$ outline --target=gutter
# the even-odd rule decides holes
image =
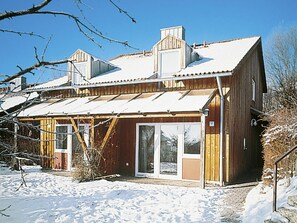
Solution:
[[[224,125],[224,96],[223,92],[222,87],[221,77],[217,76],[216,78],[218,86],[220,97],[220,152],[219,156],[220,164],[220,186],[222,186],[224,185],[223,176],[223,143]]]
[[[43,88],[27,89],[23,91],[25,92],[47,91],[49,90],[65,90],[74,89],[72,90],[84,88],[105,87],[112,86],[126,85],[137,84],[156,83],[166,81],[177,81],[193,79],[210,78],[220,77],[231,76],[232,72],[228,71],[226,72],[218,72],[209,74],[205,74],[197,75],[199,74],[194,74],[179,76],[164,78],[143,79],[141,80],[132,80],[108,82],[90,84],[82,85],[65,86],[51,87]]]

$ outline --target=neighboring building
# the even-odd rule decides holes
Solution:
[[[41,154],[55,159],[43,159],[42,167],[71,170],[76,152],[76,145],[80,144],[83,149],[96,146],[104,150],[104,161],[102,165],[105,174],[119,173],[123,175],[142,176],[171,179],[198,180],[223,184],[234,181],[240,174],[253,168],[261,163],[260,125],[257,125],[257,115],[261,113],[263,93],[267,92],[260,36],[191,46],[185,42],[185,29],[180,26],[161,30],[161,40],[153,46],[152,51],[119,56],[107,62],[96,58],[81,50],[77,50],[70,58],[74,63],[69,63],[67,76],[29,89],[35,92],[43,92],[41,102],[26,109],[19,114],[19,119],[23,121],[40,121],[41,131]],[[82,134],[70,134],[79,130]]]
[[[35,92],[24,92],[25,88],[27,87],[26,83],[26,79],[23,77],[19,77],[12,81],[9,87],[1,88],[0,91],[0,159],[8,159],[11,155],[16,155],[15,153],[21,150],[23,152],[30,153],[39,154],[39,148],[37,152],[35,149],[38,144],[37,140],[34,141],[34,137],[37,138],[39,133],[35,131],[32,127],[32,122],[30,122],[30,125],[18,125],[17,116],[19,113],[31,105],[39,101],[39,94]],[[18,134],[25,137],[18,138]],[[25,138],[30,134],[30,137]],[[16,142],[17,138],[19,143]],[[31,137],[31,140],[27,139]],[[18,156],[22,156],[19,153]]]

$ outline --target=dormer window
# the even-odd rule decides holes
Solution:
[[[94,57],[87,53],[81,50],[77,50],[69,59],[74,62],[70,63],[68,63],[68,80],[71,81],[72,85],[76,85],[83,84],[87,83],[90,79],[94,77],[109,71],[115,69],[116,67],[110,63],[104,61]]]
[[[87,73],[86,69],[87,65],[86,62],[81,62],[79,63],[75,63],[73,64],[72,75],[72,83],[75,84],[80,84],[84,82],[85,82],[86,76],[86,71]]]
[[[197,60],[199,57],[192,47],[189,46],[185,41],[185,29],[181,26],[173,27],[161,29],[161,39],[158,43],[154,45],[153,49],[154,63],[154,72],[159,74],[159,78],[169,77],[173,76],[180,71],[185,68],[191,63]]]
[[[160,61],[158,62],[160,63],[159,70],[160,77],[166,77],[171,76],[180,70],[180,50],[178,49],[176,50],[172,50],[160,51],[159,54]]]

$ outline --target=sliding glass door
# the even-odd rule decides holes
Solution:
[[[182,179],[183,176],[192,176],[190,172],[192,168],[188,166],[193,162],[197,163],[197,161],[200,157],[200,136],[201,132],[200,123],[149,123],[147,124],[137,124],[136,161],[136,166],[135,171],[137,176],[144,176],[168,179]],[[181,166],[185,163],[185,169]],[[197,172],[199,167],[193,170]]]
[[[155,150],[154,142],[155,130],[155,126],[144,125],[140,125],[142,126],[139,126],[139,140],[138,138],[139,145],[138,162],[139,160],[138,171],[138,172],[145,173],[154,173],[154,148]]]
[[[161,132],[160,153],[160,174],[171,175],[177,175],[177,166],[178,156],[177,158],[178,152],[178,126],[176,125],[161,125]]]

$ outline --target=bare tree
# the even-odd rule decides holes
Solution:
[[[278,32],[272,37],[270,41],[269,48],[266,53],[266,69],[268,76],[270,79],[270,88],[268,94],[265,99],[266,106],[266,110],[277,108],[286,107],[291,107],[297,104],[297,29],[294,27],[282,32]],[[268,105],[271,108],[267,108]]]
[[[269,46],[266,53],[266,70],[269,78],[269,85],[268,92],[264,98],[264,108],[269,115],[263,118],[267,121],[268,125],[263,134],[262,140],[264,164],[263,173],[263,180],[270,185],[272,181],[273,165],[275,160],[282,155],[297,143],[297,137],[296,133],[297,127],[296,123],[297,101],[297,29],[294,27],[284,31],[278,32],[271,38]],[[295,173],[296,175],[296,154],[292,154],[279,164],[279,170],[281,177],[287,177]]]
[[[102,46],[97,39],[102,39],[107,40],[114,43],[121,44],[128,47],[131,47],[127,41],[122,41],[111,38],[105,35],[92,24],[89,19],[85,16],[84,11],[80,8],[84,1],[80,0],[73,0],[73,2],[79,9],[81,15],[75,15],[70,12],[50,10],[46,10],[47,6],[57,0],[44,0],[39,4],[23,10],[13,11],[3,11],[0,15],[0,22],[5,20],[12,19],[16,17],[27,16],[31,15],[46,16],[59,16],[68,19],[72,20],[78,31],[86,38],[92,42],[99,47],[103,47]],[[27,73],[29,73],[36,69],[40,67],[47,67],[54,66],[60,64],[69,62],[68,60],[46,61],[44,58],[45,53],[48,45],[45,48],[41,57],[38,56],[36,48],[35,51],[35,57],[37,62],[31,66],[26,68],[22,68],[17,65],[20,71],[14,74],[0,74],[0,77],[6,77],[0,80],[0,85],[5,84],[18,77]],[[12,30],[2,29],[0,27],[0,32],[16,34],[21,36],[26,35],[43,38],[42,35],[31,32],[25,32]],[[136,20],[129,15],[126,11],[122,9],[111,0],[108,1],[118,9],[120,13],[124,13],[132,22],[136,23]]]
[[[36,132],[44,131],[40,125],[29,123],[19,123],[16,118],[19,112],[34,103],[38,98],[25,102],[23,106],[13,111],[8,111],[1,109],[1,101],[10,94],[11,94],[13,89],[6,87],[15,79],[29,73],[34,74],[35,71],[42,68],[47,69],[56,69],[59,64],[73,63],[67,59],[51,61],[46,59],[46,54],[51,38],[49,38],[46,45],[40,54],[35,46],[34,49],[36,62],[30,66],[26,67],[22,67],[16,64],[16,66],[19,70],[18,72],[10,74],[2,73],[0,69],[0,90],[2,86],[2,92],[0,91],[0,158],[9,156],[10,157],[19,158],[13,163],[19,163],[20,160],[26,160],[27,157],[31,160],[37,160],[40,158],[31,152],[21,152],[15,147],[15,138],[22,138],[28,141],[33,142],[39,141],[39,137],[31,133]],[[106,41],[132,48],[127,41],[118,40],[105,35],[96,27],[86,15],[85,11],[83,9],[84,4],[83,0],[68,0],[71,2],[78,8],[78,13],[75,14],[71,11],[61,11],[53,9],[49,7],[54,2],[56,2],[60,0],[35,0],[36,4],[31,7],[26,8],[22,10],[17,10],[13,11],[0,8],[0,24],[4,21],[13,19],[19,17],[32,16],[32,15],[41,17],[50,16],[53,20],[58,17],[71,21],[73,25],[82,36],[93,43],[98,47],[102,48],[101,40],[106,40]],[[39,38],[46,39],[42,34],[28,31],[27,32],[10,29],[2,29],[0,25],[0,35],[10,35],[29,36],[32,38]],[[111,4],[117,10],[129,19],[131,22],[136,23],[136,21],[128,12],[124,10],[112,0],[106,0],[106,4]],[[15,128],[22,128],[27,134],[19,134],[18,131],[14,131]],[[55,25],[59,26],[59,22]],[[6,44],[3,41],[1,44]]]

